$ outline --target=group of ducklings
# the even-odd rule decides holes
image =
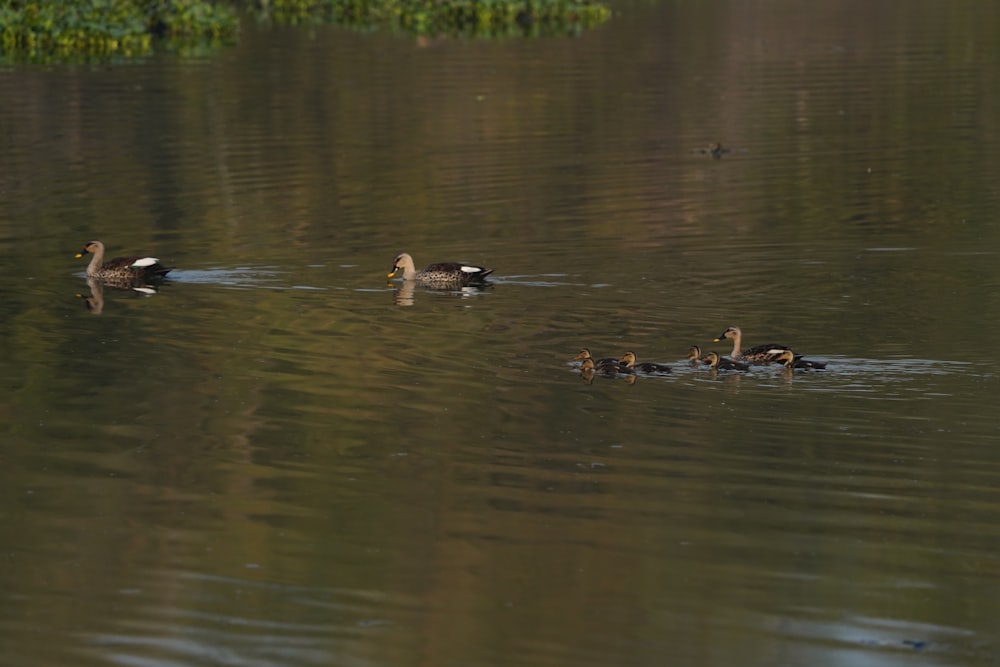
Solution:
[[[742,349],[742,332],[739,327],[730,326],[712,342],[722,342],[728,339],[733,341],[733,350],[728,359],[711,350],[704,354],[698,345],[690,346],[687,357],[692,364],[706,364],[711,370],[748,371],[752,365],[780,364],[788,369],[822,369],[826,367],[825,363],[805,359],[786,345],[771,343]],[[573,360],[581,362],[580,373],[588,383],[597,375],[610,377],[625,376],[633,382],[637,373],[648,375],[664,375],[672,372],[669,365],[651,362],[638,363],[634,352],[627,351],[618,359],[612,357],[595,359],[588,348],[582,348]]]
[[[612,376],[621,374],[630,375],[638,372],[645,374],[666,374],[671,373],[670,367],[664,364],[649,362],[637,363],[637,358],[634,352],[627,350],[619,360],[614,357],[595,359],[588,348],[581,348],[574,361],[581,361],[580,371],[584,374],[598,374]]]

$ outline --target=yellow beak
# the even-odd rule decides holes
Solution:
[[[79,258],[83,257],[83,253],[77,253],[76,255],[75,253],[75,258]]]

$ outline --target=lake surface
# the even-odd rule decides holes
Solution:
[[[44,666],[585,665],[995,665],[1000,651],[1000,364],[990,355],[1000,329],[1000,7],[987,2],[779,2],[622,2],[611,23],[573,39],[485,41],[247,25],[239,45],[224,51],[96,65],[4,66],[0,71],[0,388],[0,664]],[[731,324],[743,327],[747,345],[777,341],[830,365],[823,371],[710,372],[683,359],[690,345],[727,352],[712,340]],[[155,294],[89,286],[76,251],[97,237],[115,254],[153,254],[175,270]],[[393,257],[405,250],[420,264],[458,259],[496,268],[493,284],[484,290],[432,291],[385,279]],[[670,376],[583,380],[572,359],[581,348],[672,364]],[[704,151],[715,141],[730,149],[717,160]]]

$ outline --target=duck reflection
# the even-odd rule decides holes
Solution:
[[[84,303],[88,311],[93,315],[101,315],[103,311],[104,305],[103,286],[100,280],[92,277],[87,277],[87,283],[90,290],[89,297],[79,293],[75,294],[77,298],[84,299]]]
[[[390,283],[388,284],[393,287],[393,300],[395,305],[400,306],[414,306],[414,293],[415,285],[414,281],[408,281],[404,280],[397,285]]]
[[[151,296],[157,294],[159,285],[146,283],[142,281],[133,281],[121,279],[105,279],[89,276],[86,279],[90,292],[89,296],[79,293],[74,296],[83,300],[88,312],[93,315],[102,315],[105,304],[104,292],[105,288],[120,291],[126,291],[136,295]]]
[[[479,295],[490,288],[490,284],[470,285],[459,287],[436,287],[420,284],[412,280],[404,280],[397,282],[389,282],[387,286],[393,288],[393,304],[399,306],[413,306],[415,302],[415,292],[418,287],[422,292],[445,296],[456,296],[462,298],[469,298]]]

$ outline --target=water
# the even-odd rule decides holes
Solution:
[[[997,641],[998,367],[989,352],[1000,318],[997,265],[997,10],[987,3],[720,3],[622,4],[613,23],[572,40],[480,41],[248,27],[238,48],[198,58],[155,57],[133,64],[0,69],[0,313],[5,354],[0,362],[1,663],[13,665],[598,665],[995,664]],[[689,345],[727,351],[711,341],[730,325],[742,326],[747,344],[779,341],[830,365],[826,371],[710,373],[683,360]],[[95,237],[116,253],[150,253],[177,269],[155,293],[91,288],[74,253]],[[455,258],[496,268],[492,287],[454,292],[412,289],[384,277],[400,250],[422,264]],[[580,347],[673,365],[668,377],[582,380],[571,359]],[[716,160],[700,151],[715,141],[733,151]]]

